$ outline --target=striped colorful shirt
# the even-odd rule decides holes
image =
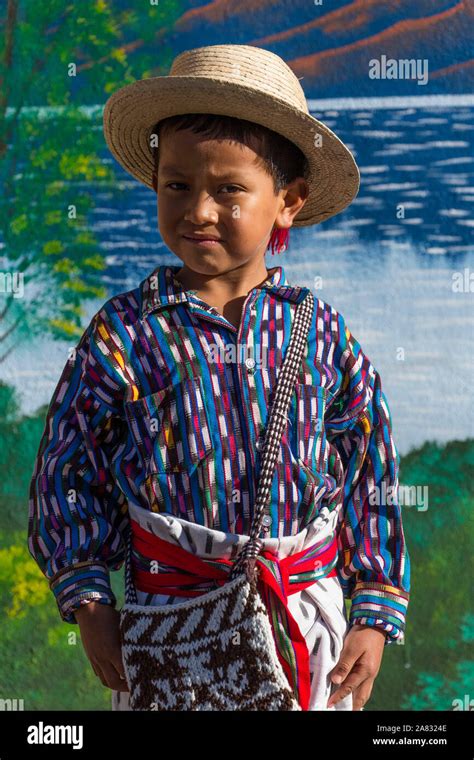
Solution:
[[[264,282],[247,293],[238,328],[174,277],[182,266],[159,266],[136,288],[110,298],[94,316],[65,365],[50,404],[30,486],[28,547],[53,590],[62,620],[75,624],[74,610],[90,601],[116,605],[108,571],[120,569],[124,561],[129,502],[228,533],[249,534],[259,472],[264,430],[272,394],[288,343],[297,304],[308,294],[308,288],[289,285],[282,267],[273,268]],[[390,413],[378,373],[337,310],[316,297],[307,351],[300,367],[277,460],[263,537],[293,536],[314,520],[323,507],[338,512],[338,575],[346,598],[351,600],[349,625],[362,624],[386,631],[385,644],[403,639],[410,586],[410,562],[405,542],[398,493],[399,455],[393,439]]]

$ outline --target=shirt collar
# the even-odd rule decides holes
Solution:
[[[183,285],[175,278],[175,274],[181,269],[181,265],[164,265],[156,268],[141,284],[141,318],[145,318],[152,311],[162,307],[189,301],[193,291],[184,289]],[[278,266],[271,269],[267,279],[258,287],[281,298],[298,303],[303,297],[302,292],[306,293],[308,289],[295,286],[291,286],[288,282],[283,267]]]

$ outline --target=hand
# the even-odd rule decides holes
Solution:
[[[353,710],[360,710],[370,697],[374,681],[379,671],[384,649],[386,633],[373,627],[355,624],[350,629],[345,637],[343,648],[338,663],[331,674],[331,682],[340,684],[328,701],[327,706],[331,707],[352,692],[353,697]]]
[[[112,605],[96,602],[89,602],[73,611],[80,628],[82,642],[87,656],[96,675],[106,687],[120,691],[128,691],[122,660],[121,645],[119,628],[120,614]]]

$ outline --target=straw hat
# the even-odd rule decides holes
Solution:
[[[151,189],[154,164],[149,137],[156,122],[171,116],[192,113],[227,115],[255,122],[284,136],[298,146],[305,155],[310,165],[309,195],[304,206],[294,218],[293,226],[306,226],[319,223],[342,211],[356,196],[359,186],[359,172],[352,153],[329,128],[309,114],[307,102],[298,78],[279,56],[265,49],[246,45],[227,44],[201,47],[185,51],[175,58],[168,76],[143,79],[126,86],[113,93],[106,103],[103,116],[104,135],[111,152],[124,169]]]

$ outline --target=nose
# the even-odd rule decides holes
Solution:
[[[198,225],[209,222],[215,224],[218,220],[218,215],[215,202],[211,195],[206,190],[198,193],[190,195],[187,206],[184,218],[193,224]]]

